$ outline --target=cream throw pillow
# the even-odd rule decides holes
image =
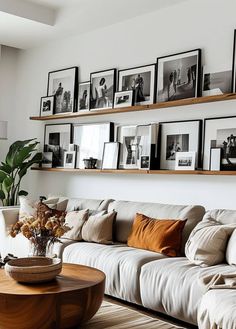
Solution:
[[[65,222],[71,229],[62,236],[62,239],[68,239],[77,241],[81,241],[82,240],[82,236],[81,233],[82,227],[87,220],[88,219],[89,209],[83,209],[85,210],[76,211],[72,211],[67,213],[65,218]]]
[[[195,227],[190,235],[188,240],[185,246],[185,253],[187,258],[193,263],[202,267],[207,266],[215,265],[224,262],[225,256],[225,252],[228,239],[235,227],[235,224],[223,225],[213,220],[208,220],[201,222]]]
[[[236,265],[236,229],[235,229],[232,234],[228,242],[227,248],[226,251],[226,260],[229,265]]]
[[[104,244],[111,244],[112,242],[113,230],[113,221],[115,217],[116,213],[117,212],[110,212],[110,213],[103,215],[98,215],[90,216],[83,226],[82,229],[82,238],[84,241],[93,242]]]

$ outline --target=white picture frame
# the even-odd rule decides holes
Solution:
[[[124,91],[118,92],[115,93],[114,102],[114,108],[116,108],[129,107],[133,105],[133,91],[129,90],[128,91]]]
[[[40,115],[41,117],[53,115],[54,113],[54,109],[55,103],[54,101],[55,99],[53,95],[51,96],[47,96],[41,97],[40,108]]]
[[[116,170],[118,167],[119,156],[120,144],[119,142],[105,142],[104,145],[103,155],[102,164],[102,170]]]
[[[64,168],[68,168],[73,169],[75,168],[76,160],[76,151],[66,151],[64,155]]]
[[[90,96],[90,88],[91,86],[90,81],[85,81],[87,82],[83,82],[79,83],[78,96],[78,112],[84,111],[85,112],[89,111],[90,107],[89,108]]]
[[[175,170],[188,170],[192,171],[196,169],[196,152],[177,152],[176,155],[175,166]]]

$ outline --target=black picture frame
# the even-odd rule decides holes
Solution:
[[[104,170],[117,170],[118,168],[119,163],[120,149],[120,143],[118,142],[105,142],[104,144],[102,160],[102,164],[101,169]],[[105,160],[106,152],[106,147],[108,146],[113,146],[113,151],[114,155],[110,154],[109,155],[114,157],[115,158],[111,161],[115,163],[114,166],[110,165],[110,166],[104,164]]]
[[[103,70],[90,73],[90,92],[89,109],[98,111],[104,109],[112,109],[114,106],[114,97],[116,89],[117,75],[117,71],[116,67],[111,69]],[[104,78],[103,86],[106,82],[106,78],[107,80],[110,74],[112,78],[111,84],[110,88],[109,86],[98,91],[97,88],[101,83]],[[99,97],[99,93],[103,94],[103,96]],[[97,79],[97,81],[94,80]],[[105,88],[105,93],[104,91]]]
[[[190,50],[157,58],[157,68],[156,101],[157,103],[183,99],[201,97],[201,75],[202,71],[201,64],[201,48],[196,49]],[[196,53],[197,59],[196,63],[190,66],[186,66],[186,70],[187,72],[184,79],[187,77],[187,81],[184,80],[183,83],[181,83],[182,79],[182,74],[180,69],[177,69],[177,65],[171,64],[171,68],[168,68],[168,74],[164,78],[164,72],[160,73],[161,66],[161,62],[164,63],[164,59],[170,59],[165,62],[168,62],[175,57],[179,56],[181,58],[176,58],[175,61],[182,59],[191,57],[184,56],[187,54],[191,55],[191,53]],[[159,96],[159,89],[161,85],[161,78],[163,78],[162,85],[163,86],[162,91]],[[193,84],[192,93],[190,88],[186,88],[188,84]],[[167,80],[172,82],[168,85],[165,84]],[[176,92],[178,87],[179,91],[179,96]],[[194,69],[196,65],[196,70]],[[172,81],[170,80],[172,76]],[[190,65],[189,63],[186,65]]]
[[[156,100],[156,83],[157,67],[156,63],[152,63],[150,64],[144,65],[123,69],[119,70],[118,73],[118,91],[132,90],[133,88],[134,93],[133,99],[134,97],[133,105],[147,105],[154,104]],[[149,89],[150,95],[149,93],[150,100],[145,100],[141,101],[141,99],[137,99],[138,97],[138,92],[136,92],[135,81],[133,87],[131,82],[129,87],[129,85],[126,87],[129,89],[126,89],[123,85],[122,79],[123,77],[132,76],[136,76],[140,74],[144,74],[148,72],[151,72],[150,77],[150,85]],[[150,71],[145,71],[146,68],[150,68]],[[128,73],[126,75],[124,74],[122,77],[122,73]],[[144,69],[143,73],[142,69]],[[144,94],[143,97],[145,98]]]
[[[236,28],[234,31],[233,48],[233,52],[232,69],[232,81],[231,92],[234,93],[236,92]]]
[[[53,115],[54,113],[55,102],[55,98],[54,95],[49,95],[51,96],[45,96],[41,97],[40,106],[40,115],[41,117]],[[46,102],[46,104],[43,103]]]
[[[76,66],[66,68],[48,72],[48,76],[47,95],[54,95],[55,97],[54,115],[58,115],[66,113],[72,113],[77,111],[78,91],[78,72],[79,68]],[[72,84],[71,89],[64,91],[64,88],[61,86],[63,78],[65,84]],[[58,89],[56,90],[52,81],[54,75],[54,80],[57,80]],[[70,73],[73,75],[71,76],[72,82],[68,80],[68,76],[64,76],[67,70],[68,75]],[[68,105],[68,101],[72,103]],[[73,95],[69,94],[73,93]],[[61,109],[61,105],[63,108]]]

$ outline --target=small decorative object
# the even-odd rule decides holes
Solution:
[[[76,151],[66,151],[65,154],[64,163],[64,167],[67,168],[73,168],[71,169],[75,168],[76,158]]]
[[[105,142],[104,145],[103,155],[102,164],[102,169],[108,169],[113,170],[118,168],[119,153],[120,147],[120,143],[118,142]]]
[[[84,163],[84,168],[87,169],[96,169],[96,167],[97,159],[95,159],[91,157],[87,159],[83,159]]]
[[[43,152],[42,155],[42,162],[41,164],[42,168],[52,168],[53,152]]]
[[[89,110],[89,106],[90,90],[90,81],[86,82],[83,82],[79,84],[79,88],[78,105],[78,111],[87,111]]]
[[[49,72],[48,77],[48,84],[47,95],[55,95],[55,114],[61,114],[71,112],[76,112],[76,107],[78,87],[78,67],[72,67],[70,68]]]
[[[202,96],[206,96],[217,95],[223,94],[230,93],[232,88],[232,71],[226,71],[211,73],[206,72],[206,68],[204,65],[203,74],[203,85]]]
[[[40,116],[46,116],[53,115],[54,113],[54,96],[48,96],[44,97],[41,97],[40,114]]]
[[[50,281],[56,277],[60,273],[62,268],[62,264],[61,259],[57,258],[37,257],[29,257],[27,258],[19,258],[10,260],[5,266],[5,271],[7,275],[16,281],[23,283],[37,283]]]
[[[18,258],[12,254],[6,254],[8,255],[4,257],[4,258],[3,260],[0,256],[0,268],[4,268],[7,262],[8,263],[10,260]]]
[[[195,170],[195,165],[196,153],[194,152],[177,152],[176,155],[175,166],[175,170]]]
[[[221,169],[222,150],[222,148],[218,147],[213,147],[211,148],[210,159],[210,170],[213,171],[220,171]]]
[[[117,92],[115,93],[114,104],[114,108],[128,107],[133,105],[133,92],[132,90],[128,90],[128,91]]]
[[[236,91],[236,30],[234,30],[234,34],[233,47],[233,56],[232,73],[232,92],[235,93]]]
[[[154,103],[155,97],[155,90],[156,68],[156,64],[152,64],[148,65],[121,70],[119,72],[119,83],[118,85],[119,91],[124,91],[133,90],[134,94],[134,105],[145,105]]]
[[[157,102],[163,102],[188,98],[192,98],[200,96],[200,85],[201,63],[201,49],[197,49],[193,50],[163,57],[157,58]]]
[[[196,152],[196,166],[199,167],[201,166],[200,160],[201,136],[202,120],[191,120],[189,121],[182,121],[161,123],[161,144],[160,165],[160,169],[175,170],[175,164],[176,156],[177,152]]]
[[[64,156],[65,152],[69,150],[69,145],[71,142],[71,124],[48,124],[50,125],[45,125],[44,144],[44,152],[51,152],[53,153],[52,162],[52,167],[64,167]]]
[[[210,160],[211,148],[217,147],[222,149],[221,170],[236,170],[236,116],[231,116],[229,117],[222,117],[205,119],[204,149],[203,156],[204,154],[203,163],[203,170],[210,170]]]
[[[108,109],[113,107],[114,98],[114,94],[116,89],[116,69],[113,69],[109,70],[91,73],[90,78],[91,85],[90,98],[90,110]]]

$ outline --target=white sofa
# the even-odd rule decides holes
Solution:
[[[106,210],[110,211],[115,210],[117,214],[114,230],[114,237],[115,243],[111,245],[105,245],[86,242],[73,242],[69,244],[64,244],[59,253],[63,253],[63,262],[82,264],[98,268],[106,273],[106,294],[122,299],[171,316],[195,325],[199,323],[200,329],[213,329],[217,328],[228,329],[236,329],[236,314],[229,319],[227,314],[222,314],[220,321],[216,316],[213,305],[217,305],[221,302],[229,303],[233,300],[225,298],[221,291],[210,291],[206,293],[199,288],[198,275],[231,272],[236,268],[225,264],[204,268],[191,264],[184,255],[184,247],[189,235],[198,222],[202,220],[206,210],[200,206],[185,206],[123,201],[103,200],[70,199],[67,206],[67,212],[77,209]],[[166,219],[188,219],[183,232],[182,257],[171,258],[155,252],[128,247],[126,243],[136,212],[155,218]],[[22,240],[13,239],[7,236],[7,226],[17,221],[17,209],[7,209],[0,212],[1,219],[0,238],[0,252],[9,252],[19,256],[25,256],[28,252],[25,244],[23,248]],[[222,212],[208,212],[204,218],[212,217],[217,220],[226,223],[230,222],[232,217],[226,210]],[[232,290],[227,291],[231,298]],[[215,214],[220,214],[219,218],[215,218]],[[235,304],[230,308],[235,311]],[[236,297],[236,289],[232,292]],[[232,325],[228,326],[229,320]],[[211,305],[211,295],[213,300]]]

